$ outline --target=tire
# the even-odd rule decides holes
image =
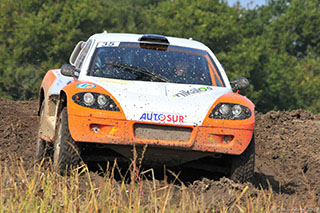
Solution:
[[[40,138],[40,128],[43,122],[44,110],[44,101],[43,101],[40,108],[40,115],[38,128],[38,132],[36,142],[36,159],[39,164],[45,157],[45,160],[47,160],[51,157],[52,153],[52,144]]]
[[[69,131],[67,109],[63,108],[59,116],[56,128],[54,144],[54,149],[53,166],[55,171],[63,175],[64,175],[67,170],[68,175],[71,170],[71,169],[75,168],[79,165],[81,161],[80,150],[78,146],[71,136]]]
[[[250,143],[246,150],[240,155],[238,156],[232,156],[232,161],[230,177],[233,181],[243,183],[252,181],[253,176],[254,174],[255,154],[255,146],[254,135],[253,135]]]

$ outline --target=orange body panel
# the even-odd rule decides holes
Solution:
[[[253,130],[255,121],[254,112],[254,104],[248,99],[247,98],[236,93],[231,92],[224,95],[217,99],[217,100],[213,105],[206,116],[206,118],[203,123],[202,126],[221,127],[239,129]],[[234,120],[214,119],[210,119],[209,116],[210,112],[220,103],[230,103],[239,104],[248,107],[251,111],[252,115],[248,119],[242,120]]]
[[[217,86],[216,83],[216,82],[217,81],[213,80],[217,78],[221,85],[223,85],[222,81],[219,76],[216,69],[215,68],[211,62],[211,60],[210,60],[208,55],[205,56],[205,57],[208,62],[210,73],[211,78],[212,80],[213,86]]]
[[[135,136],[133,127],[135,123],[144,123],[143,122],[98,118],[94,117],[92,113],[90,117],[70,115],[69,119],[71,136],[78,142],[93,142],[110,144],[129,145],[143,145],[147,144],[153,146],[170,147],[180,149],[186,149],[198,151],[202,151],[222,153],[233,154],[241,154],[246,149],[251,139],[253,131],[251,130],[234,129],[202,127],[191,127],[193,130],[189,140],[187,142],[175,141],[170,141],[147,139],[138,138]],[[99,126],[99,132],[95,132],[93,128]],[[227,141],[223,138],[227,137]],[[151,123],[145,123],[146,124],[153,124]]]
[[[80,142],[92,142],[108,144],[129,145],[144,145],[166,147],[178,149],[211,152],[233,154],[239,155],[244,151],[250,142],[253,134],[254,124],[254,106],[249,100],[242,96],[231,92],[219,98],[209,111],[206,118],[201,126],[185,126],[193,129],[191,135],[188,141],[183,142],[179,141],[170,141],[149,139],[137,138],[134,132],[134,123],[173,126],[179,127],[179,125],[153,123],[149,122],[133,121],[127,120],[120,105],[114,97],[101,87],[97,86],[91,89],[79,89],[75,85],[85,82],[77,81],[70,84],[63,89],[67,94],[67,99],[69,126],[70,133],[74,140]],[[78,105],[72,101],[72,97],[75,93],[87,91],[107,94],[113,99],[120,109],[118,112],[94,109]],[[212,119],[208,117],[212,109],[220,102],[227,102],[241,104],[247,107],[251,110],[252,114],[250,118],[243,120],[234,120]],[[98,132],[96,128],[99,128]]]
[[[53,83],[57,78],[57,77],[53,72],[53,70],[49,70],[46,74],[42,82],[41,88],[45,89],[44,90],[44,93],[47,94],[48,90],[49,90]]]
[[[119,103],[111,94],[101,87],[97,85],[96,86],[95,88],[81,89],[75,86],[81,83],[85,83],[94,84],[89,82],[81,81],[75,81],[63,88],[63,91],[66,92],[67,96],[68,115],[87,116],[98,115],[99,118],[123,119],[125,119],[121,106]],[[109,96],[113,99],[119,108],[121,112],[110,111],[95,109],[90,108],[81,106],[73,102],[72,97],[75,94],[80,92],[95,92],[108,95]],[[69,125],[70,127],[70,123],[69,121]]]

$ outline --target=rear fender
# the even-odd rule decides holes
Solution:
[[[49,91],[55,81],[57,80],[58,76],[56,74],[56,70],[49,70],[46,74],[42,81],[40,88],[39,98],[38,105],[38,115],[40,115],[40,111],[42,103],[46,100],[44,99],[48,99],[49,95]]]
[[[43,139],[47,141],[52,141],[54,136],[55,130],[56,119],[58,110],[57,109],[61,99],[60,94],[61,89],[74,80],[72,78],[61,75],[60,69],[54,69],[48,71],[42,81],[40,89],[38,105],[38,115],[40,115],[41,106],[43,105],[43,109],[42,120],[41,124],[39,127],[39,136]]]
[[[73,81],[73,78],[64,76],[61,74],[60,69],[54,69],[48,71],[43,79],[42,83],[41,84],[39,98],[38,109],[38,113],[40,112],[40,108],[42,103],[45,99],[49,100],[51,96],[56,97],[54,96],[59,96],[60,94],[61,89]]]

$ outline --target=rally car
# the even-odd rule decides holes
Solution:
[[[83,158],[100,161],[115,159],[129,161],[132,157],[133,148],[144,149],[143,164],[154,166],[194,166],[208,170],[223,172],[233,180],[243,182],[251,179],[254,172],[254,104],[244,96],[238,94],[239,90],[246,88],[249,84],[246,78],[240,77],[230,83],[224,69],[210,49],[202,43],[193,40],[159,35],[118,34],[106,32],[92,35],[86,42],[80,41],[74,49],[67,64],[58,69],[49,70],[42,81],[39,98],[39,111],[40,121],[36,151],[36,158],[40,161],[52,153],[54,169],[60,171],[77,166]]]

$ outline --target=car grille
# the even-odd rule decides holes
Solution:
[[[186,127],[165,126],[161,125],[141,124],[134,124],[134,131],[135,135],[137,138],[148,139],[160,140],[169,141],[188,141],[192,132],[192,128]]]

